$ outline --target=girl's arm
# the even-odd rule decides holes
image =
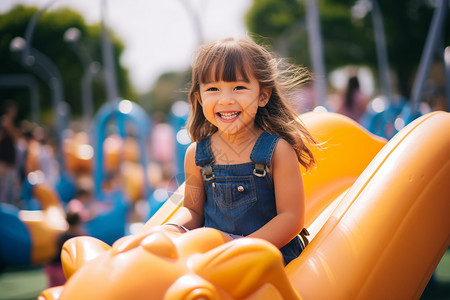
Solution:
[[[195,159],[196,143],[192,143],[188,148],[186,152],[184,165],[185,169],[185,181],[184,204],[167,223],[175,223],[184,226],[189,229],[193,229],[203,225],[203,209],[205,198],[205,193],[200,169],[201,168],[195,165]],[[173,229],[178,228],[173,226]]]
[[[249,235],[249,237],[255,237],[264,239],[270,242],[279,248],[283,247],[301,231],[304,225],[304,212],[305,208],[304,199],[304,191],[302,178],[298,160],[295,151],[287,141],[280,139],[275,149],[272,160],[272,177],[274,184],[275,195],[277,211],[277,216],[257,231]]]

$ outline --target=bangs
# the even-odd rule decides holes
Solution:
[[[251,64],[250,60],[241,48],[236,45],[233,44],[229,45],[222,45],[214,49],[210,49],[204,58],[203,68],[201,68],[199,76],[200,82],[205,83],[219,81],[231,82],[241,80],[249,82],[248,70],[250,69]]]

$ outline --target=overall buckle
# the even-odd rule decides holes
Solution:
[[[210,181],[216,178],[212,170],[212,166],[211,165],[207,165],[203,167],[203,173],[202,175],[204,180],[206,181]]]
[[[255,163],[255,167],[253,171],[253,174],[258,177],[264,177],[266,175],[267,171],[267,166],[265,164],[259,163]]]

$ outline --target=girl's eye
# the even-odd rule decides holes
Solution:
[[[209,88],[205,91],[218,91],[218,88],[212,87],[210,88]]]
[[[242,90],[247,88],[243,86],[238,86],[234,88],[236,89],[234,90]]]

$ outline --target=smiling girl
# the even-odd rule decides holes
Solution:
[[[186,179],[184,205],[170,221],[169,225],[180,232],[202,226],[215,228],[226,233],[233,238],[248,236],[267,240],[280,249],[286,264],[298,256],[305,246],[298,235],[304,227],[304,190],[299,162],[308,169],[316,163],[309,147],[315,146],[316,142],[303,125],[293,107],[288,90],[309,79],[304,69],[292,66],[287,68],[266,49],[249,39],[226,39],[202,46],[198,49],[192,72],[192,85],[189,95],[191,111],[187,127],[193,142],[186,151],[185,168]]]

